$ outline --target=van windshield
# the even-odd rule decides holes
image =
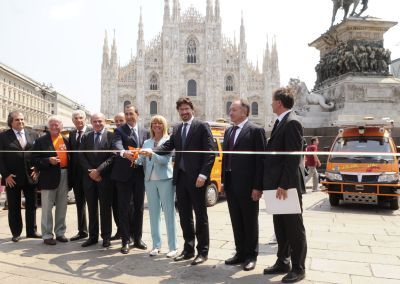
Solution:
[[[344,138],[339,138],[335,143],[332,149],[332,152],[353,152],[345,155],[331,155],[329,159],[330,162],[341,163],[349,163],[347,162],[356,163],[390,163],[394,161],[394,156],[380,155],[377,154],[365,155],[365,153],[393,153],[391,146],[387,137],[348,137]],[[354,153],[355,152],[363,153],[363,155],[358,155]]]

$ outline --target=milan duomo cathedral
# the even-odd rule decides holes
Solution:
[[[101,80],[101,110],[107,117],[111,118],[117,113],[123,111],[124,105],[131,103],[135,105],[139,112],[140,122],[147,125],[152,115],[161,114],[170,122],[178,122],[179,118],[175,108],[175,101],[182,96],[189,96],[195,104],[195,116],[205,121],[215,121],[222,118],[229,120],[228,110],[232,101],[239,98],[246,98],[251,106],[249,118],[257,124],[268,127],[273,117],[271,105],[272,91],[280,86],[280,78],[277,49],[275,39],[270,46],[267,40],[261,73],[258,67],[249,62],[247,58],[247,46],[242,14],[240,30],[240,42],[236,44],[236,38],[232,41],[222,35],[219,0],[215,0],[214,6],[211,0],[207,0],[206,13],[205,18],[193,6],[181,13],[179,0],[172,0],[172,10],[169,1],[165,0],[162,32],[146,45],[144,39],[144,30],[142,12],[139,19],[136,57],[132,56],[130,62],[124,66],[120,66],[117,57],[117,50],[115,33],[110,54],[107,33],[104,40]]]

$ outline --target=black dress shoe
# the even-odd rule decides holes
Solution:
[[[124,243],[126,244],[123,244],[120,250],[122,254],[128,254],[129,250],[130,250],[129,243]]]
[[[70,238],[70,241],[75,241],[89,237],[88,236],[88,234],[86,233],[78,233],[78,234]]]
[[[133,246],[139,249],[145,250],[147,249],[147,245],[141,240],[139,241],[135,241]]]
[[[266,274],[275,274],[288,273],[291,269],[291,265],[289,264],[287,265],[275,263],[273,266],[269,267],[264,269],[263,273]]]
[[[38,239],[42,238],[42,236],[36,232],[34,232],[30,234],[27,234],[27,238],[34,238]]]
[[[98,243],[98,240],[96,239],[90,239],[89,237],[89,239],[84,242],[83,242],[81,246],[83,247],[87,247]]]
[[[57,241],[65,243],[69,241],[68,240],[65,236],[57,236],[56,239]]]
[[[186,251],[182,251],[180,255],[174,258],[174,261],[179,261],[188,260],[194,257],[194,252],[190,253]]]
[[[205,256],[198,254],[200,255],[197,255],[195,259],[191,262],[191,265],[197,265],[205,262],[208,258],[209,257]]]
[[[239,264],[244,262],[244,259],[242,258],[237,254],[234,255],[234,256],[226,260],[225,259],[225,264],[228,265],[234,265]]]
[[[305,271],[301,271],[301,272],[292,270],[286,275],[282,278],[282,282],[285,283],[294,283],[299,281],[305,278]]]
[[[49,245],[56,245],[56,240],[52,238],[48,239],[44,239],[44,244]]]
[[[13,242],[20,242],[18,241],[22,238],[19,236],[13,236],[12,239]]]
[[[110,244],[110,239],[104,239],[102,245],[105,249],[106,248],[110,247],[111,243]]]
[[[254,269],[256,265],[256,260],[254,259],[248,259],[250,260],[246,260],[243,267],[244,271],[249,271],[254,270]]]

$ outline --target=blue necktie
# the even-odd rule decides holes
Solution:
[[[96,132],[95,135],[96,135],[95,137],[94,146],[94,150],[98,150],[100,147],[100,140],[101,132]]]

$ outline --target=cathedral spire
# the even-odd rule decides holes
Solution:
[[[168,23],[170,20],[170,13],[169,0],[164,0],[164,24]]]
[[[242,47],[246,44],[245,39],[245,30],[243,18],[243,10],[241,14],[241,18],[240,35],[240,44]]]
[[[111,58],[110,65],[117,65],[117,49],[116,44],[115,29],[114,30],[114,34],[113,41],[111,49]]]
[[[263,72],[268,72],[270,67],[270,56],[269,41],[268,36],[267,34],[266,50],[265,50],[263,66]]]
[[[219,22],[220,20],[220,9],[219,0],[215,0],[215,11],[214,13],[215,21]]]
[[[138,31],[137,46],[137,55],[138,57],[142,57],[143,55],[145,45],[144,40],[143,24],[142,15],[142,7],[140,7],[140,15],[138,27]]]
[[[105,30],[104,44],[103,47],[103,60],[102,64],[103,68],[107,68],[108,67],[110,62],[109,61],[109,49],[108,42],[107,31]]]
[[[207,0],[206,13],[206,19],[208,22],[212,21],[213,17],[213,9],[211,0]]]
[[[276,42],[276,36],[274,36],[271,53],[271,71],[273,75],[273,79],[278,83],[278,86],[280,83],[280,74],[278,58],[278,54]]]
[[[174,22],[178,22],[180,17],[180,5],[179,0],[173,0],[173,11],[172,18]]]

